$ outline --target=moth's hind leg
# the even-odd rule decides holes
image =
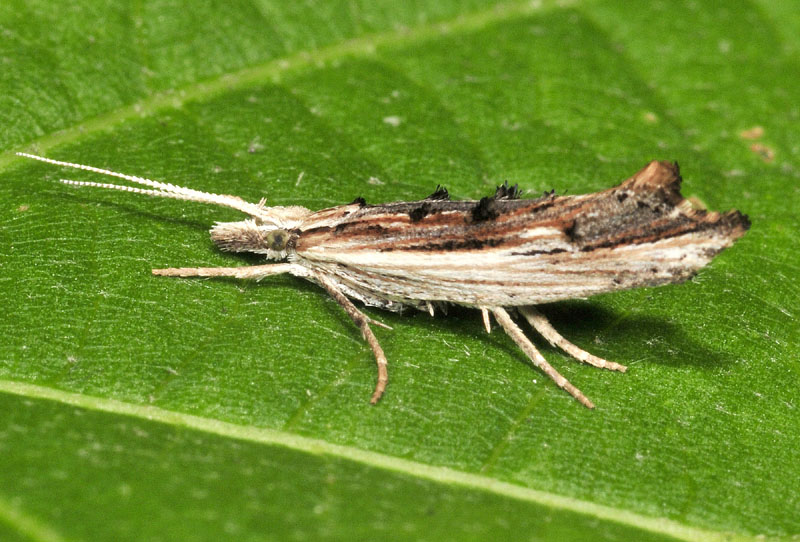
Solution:
[[[228,277],[242,279],[251,279],[258,280],[267,276],[286,273],[291,273],[296,267],[292,264],[283,263],[285,264],[273,264],[249,266],[229,267],[180,268],[152,269],[153,275],[162,276],[185,277]]]
[[[599,368],[624,372],[626,371],[627,367],[617,363],[608,361],[593,355],[583,350],[566,339],[556,331],[544,315],[531,306],[517,308],[518,310],[535,329],[552,345],[562,350],[574,358],[580,361]]]
[[[502,307],[493,307],[488,310],[491,310],[499,324],[503,327],[506,332],[526,354],[536,367],[541,370],[555,382],[558,386],[566,391],[586,407],[590,408],[594,408],[594,404],[578,389],[552,367],[538,351],[530,340],[524,335],[522,331]]]
[[[315,277],[328,292],[342,307],[360,329],[364,338],[372,349],[376,360],[378,372],[378,379],[372,396],[370,400],[370,404],[376,404],[383,394],[385,390],[388,380],[387,360],[384,353],[370,327],[370,323],[380,324],[374,321],[360,311],[328,277],[320,273],[316,273]]]

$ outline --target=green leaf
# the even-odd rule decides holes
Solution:
[[[0,288],[5,316],[0,323],[0,538],[26,540],[487,539],[598,539],[707,540],[777,538],[800,534],[800,417],[798,413],[798,255],[800,150],[796,144],[800,19],[792,2],[665,3],[436,1],[411,3],[365,2],[102,3],[81,1],[0,4]],[[318,288],[297,278],[273,277],[258,283],[152,277],[156,267],[246,265],[259,260],[220,253],[206,233],[214,222],[240,218],[227,209],[61,186],[56,179],[106,180],[17,158],[20,149],[255,201],[319,209],[364,197],[371,203],[424,197],[441,183],[457,198],[479,198],[507,179],[536,194],[549,189],[575,194],[608,188],[656,157],[681,162],[685,193],[720,211],[736,207],[751,216],[753,230],[688,284],[605,295],[542,307],[560,333],[601,357],[629,365],[628,374],[614,374],[579,365],[536,338],[545,356],[599,406],[587,411],[536,370],[499,329],[487,336],[476,311],[455,309],[444,315],[367,312],[395,329],[375,331],[390,361],[390,385],[379,406],[368,405],[376,373],[371,353],[343,311]]]

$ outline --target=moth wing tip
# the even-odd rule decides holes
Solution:
[[[733,209],[720,216],[720,221],[729,227],[731,236],[733,239],[737,239],[745,234],[751,228],[751,222],[749,216],[746,214],[742,213],[736,209]]]
[[[631,183],[632,188],[672,187],[678,192],[682,179],[678,163],[664,160],[652,160],[643,168],[623,184]]]

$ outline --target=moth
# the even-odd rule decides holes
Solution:
[[[229,277],[258,280],[285,272],[311,281],[325,289],[357,325],[376,358],[378,377],[370,403],[378,403],[388,383],[387,359],[370,325],[386,326],[365,315],[351,300],[394,312],[409,307],[433,313],[452,304],[480,309],[487,332],[491,332],[490,314],[539,369],[587,408],[595,408],[592,402],[547,362],[508,312],[514,310],[551,344],[578,360],[598,368],[624,372],[627,367],[590,354],[562,337],[537,309],[537,305],[637,287],[648,287],[685,282],[750,228],[749,218],[736,210],[719,213],[694,208],[680,193],[681,178],[677,163],[653,161],[620,185],[590,195],[558,196],[553,191],[535,199],[523,199],[517,186],[500,185],[494,194],[475,201],[451,201],[447,190],[440,186],[423,200],[369,205],[360,196],[351,203],[316,211],[298,206],[266,206],[265,198],[254,204],[232,195],[214,194],[85,165],[60,161],[19,152],[19,156],[118,178],[148,188],[95,182],[60,180],[73,186],[111,189],[146,195],[213,204],[238,210],[250,217],[238,222],[217,222],[210,230],[211,239],[222,251],[255,253],[280,263],[233,267],[152,269],[153,275],[177,277]]]

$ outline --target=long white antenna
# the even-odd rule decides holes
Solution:
[[[82,164],[60,161],[27,153],[17,152],[17,155],[50,164],[78,169],[118,178],[153,188],[151,190],[115,184],[83,181],[75,181],[60,179],[63,183],[81,187],[92,187],[119,190],[143,195],[214,204],[235,209],[257,218],[270,221],[270,215],[264,210],[264,200],[256,204],[244,201],[238,196],[210,193],[121,173]]]

